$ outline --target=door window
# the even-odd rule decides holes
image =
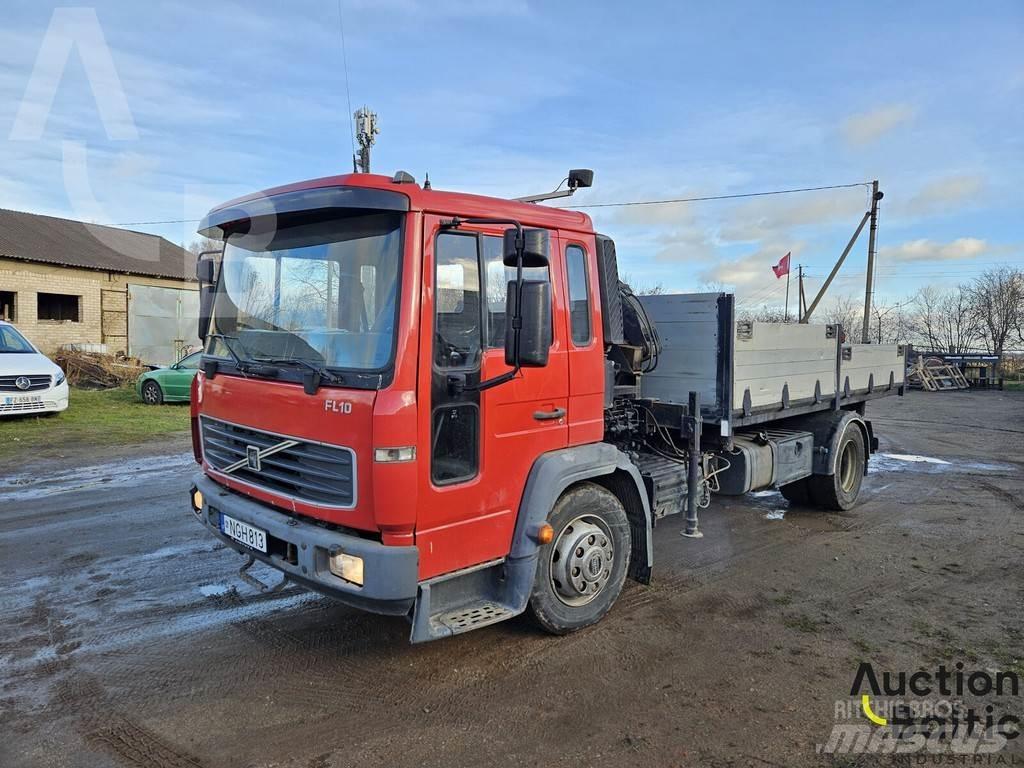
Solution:
[[[477,238],[473,235],[443,233],[437,237],[436,255],[435,338],[435,364],[441,368],[475,368],[479,363],[481,348],[481,326],[480,281],[477,247]]]
[[[435,252],[435,311],[434,360],[431,429],[431,478],[435,485],[448,485],[473,479],[479,471],[479,393],[473,386],[479,382],[482,342],[481,274],[479,264],[478,238],[475,234],[443,233],[437,236]],[[463,387],[450,387],[449,378],[462,379]]]
[[[487,347],[492,348],[503,349],[505,344],[506,306],[507,284],[516,279],[516,267],[506,267],[503,263],[503,239],[495,236],[482,236],[482,245],[485,273],[484,279],[486,296]],[[523,268],[524,281],[550,281],[548,267]]]
[[[566,259],[570,308],[570,315],[571,337],[575,346],[584,346],[589,344],[592,338],[591,333],[591,313],[588,278],[585,252],[579,245],[569,245],[566,250]]]
[[[178,362],[177,366],[179,369],[190,370],[194,370],[198,369],[201,362],[202,353],[194,353],[183,358]]]

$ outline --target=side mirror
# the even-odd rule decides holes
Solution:
[[[549,261],[549,234],[547,230],[541,229],[523,229],[523,267],[527,268],[548,266]],[[505,229],[503,245],[503,262],[506,267],[517,267],[517,238],[518,232],[516,228]]]
[[[208,256],[201,255],[196,262],[196,276],[198,281],[202,284],[211,284],[215,282],[216,278],[216,261]]]
[[[200,286],[199,297],[200,301],[198,321],[198,338],[205,343],[210,327],[215,295],[215,289],[213,285],[205,284]]]
[[[214,296],[214,286],[217,276],[217,260],[213,257],[222,255],[222,251],[205,251],[198,254],[196,265],[196,277],[200,284],[200,290],[199,294],[200,302],[198,322],[198,338],[205,342],[209,329],[211,320]]]
[[[517,281],[509,281],[507,289],[505,343],[505,364],[514,366],[516,362],[516,338],[518,334],[518,362],[520,367],[543,367],[548,364],[549,352],[552,341],[552,323],[550,283],[546,281],[523,281],[520,307],[521,327],[517,334],[512,322],[515,312],[517,297]]]

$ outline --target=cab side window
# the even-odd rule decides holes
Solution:
[[[566,263],[570,310],[571,337],[575,346],[585,346],[592,340],[591,325],[591,309],[589,289],[589,284],[585,251],[579,245],[569,245],[566,250]]]
[[[478,366],[481,352],[481,324],[480,281],[476,236],[453,233],[443,233],[437,237],[435,297],[436,322],[434,363],[441,368],[472,368]]]
[[[503,349],[505,344],[506,300],[508,282],[516,279],[516,268],[504,266],[502,252],[503,245],[502,238],[488,235],[482,237],[483,258],[485,267],[487,342],[487,348]],[[524,268],[523,273],[524,280],[541,281],[550,282],[550,275],[547,267]]]

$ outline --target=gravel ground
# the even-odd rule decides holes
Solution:
[[[611,614],[597,626],[561,639],[540,634],[523,618],[441,642],[410,647],[406,621],[366,615],[293,587],[274,595],[259,595],[234,576],[241,557],[215,542],[192,520],[186,502],[191,455],[121,457],[96,466],[22,467],[0,481],[0,766],[231,766],[636,765],[650,766],[871,765],[882,758],[830,756],[815,749],[829,737],[837,701],[846,701],[859,660],[895,671],[963,661],[971,668],[1014,666],[1024,674],[1024,459],[1024,393],[964,392],[889,397],[868,407],[883,444],[856,510],[841,516],[791,509],[777,492],[717,501],[703,516],[704,539],[683,539],[678,516],[657,526],[655,582],[647,587],[629,583]],[[1020,697],[991,700],[1002,710],[1024,715]],[[1023,748],[1013,743],[1001,754],[1024,766]]]

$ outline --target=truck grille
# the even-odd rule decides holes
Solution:
[[[241,461],[241,465],[227,473],[233,478],[267,490],[307,502],[336,507],[352,507],[355,502],[355,458],[351,449],[304,441],[236,425],[204,416],[201,420],[204,455],[207,462],[215,469],[222,472]],[[260,471],[253,470],[247,462],[250,454],[277,446],[283,442],[295,440],[295,445],[259,458]]]
[[[21,375],[8,375],[0,376],[0,392],[31,392],[46,389],[51,386],[51,376],[47,374],[41,374],[39,375],[29,375],[24,377],[29,379],[31,385],[26,389],[19,389],[16,384],[17,379],[21,378]]]

